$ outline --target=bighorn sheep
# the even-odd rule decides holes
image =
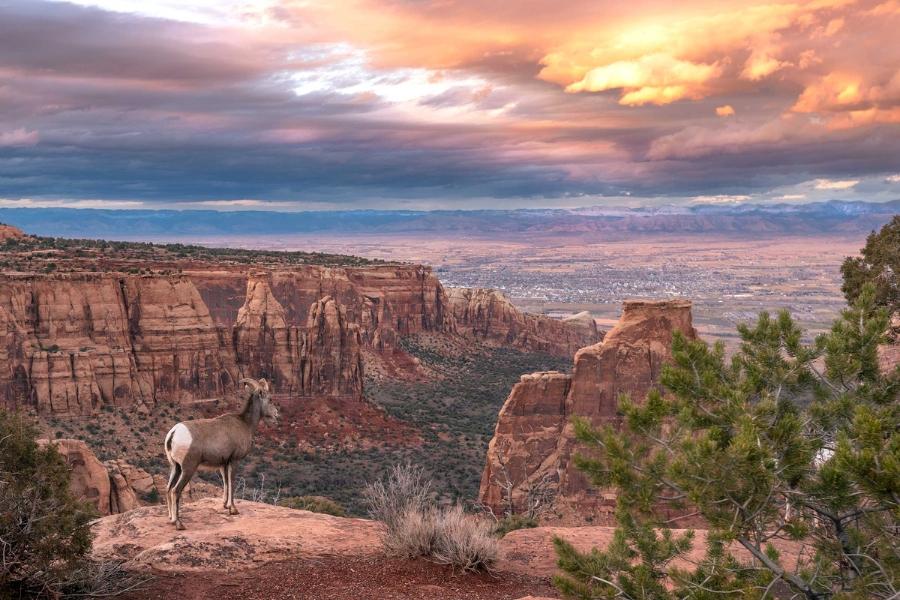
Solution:
[[[240,383],[246,384],[247,394],[242,412],[225,414],[214,418],[193,420],[176,424],[165,437],[165,452],[171,468],[167,489],[167,500],[170,522],[175,524],[178,530],[184,529],[179,514],[182,491],[198,468],[214,469],[219,471],[223,481],[223,503],[230,515],[238,514],[234,501],[233,479],[235,463],[247,455],[252,445],[253,436],[261,419],[266,418],[274,421],[278,416],[278,410],[270,400],[270,390],[266,380],[242,379]]]

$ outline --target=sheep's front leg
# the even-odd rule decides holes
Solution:
[[[222,479],[223,487],[223,508],[227,509],[229,506],[229,484],[227,474],[227,466],[224,466],[219,469],[219,473]]]
[[[226,466],[226,471],[228,482],[227,488],[228,490],[228,502],[229,514],[234,515],[240,514],[236,508],[234,501],[234,488],[233,484],[234,468],[234,464],[230,461]]]

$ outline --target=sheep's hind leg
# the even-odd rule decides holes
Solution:
[[[183,463],[181,466],[181,473],[175,486],[172,491],[174,498],[174,522],[177,530],[184,530],[185,528],[180,519],[180,509],[182,493],[184,489],[196,471],[198,464],[194,463]]]
[[[230,461],[226,466],[226,473],[228,481],[228,496],[229,514],[236,515],[240,512],[235,508],[234,498],[233,480],[234,472],[234,465]]]
[[[166,494],[166,502],[167,504],[169,523],[175,523],[176,519],[175,508],[175,504],[173,491],[176,483],[181,473],[181,467],[176,461],[170,461],[170,474],[167,485]]]

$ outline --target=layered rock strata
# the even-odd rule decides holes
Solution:
[[[271,377],[276,392],[297,395],[329,395],[361,397],[363,376],[361,347],[384,348],[402,335],[428,331],[453,332],[453,317],[445,312],[446,297],[439,282],[423,267],[393,267],[354,270],[304,266],[296,271],[252,273],[229,271],[146,276],[118,274],[7,275],[0,277],[0,404],[10,407],[33,406],[42,414],[91,414],[102,406],[151,406],[158,402],[185,402],[228,395],[236,390],[236,383],[242,376]]]
[[[530,350],[564,354],[599,338],[592,319],[580,317],[570,323],[522,313],[495,291],[468,290],[452,304],[440,283],[427,267],[395,265],[352,267],[298,266],[289,270],[255,270],[223,264],[222,269],[190,270],[176,274],[135,275],[122,273],[0,274],[0,404],[10,407],[29,406],[44,414],[94,414],[101,406],[150,407],[159,402],[188,402],[231,395],[242,376],[272,379],[276,393],[303,396],[361,397],[363,387],[363,350],[394,357],[399,337],[426,332],[461,333]]]
[[[526,350],[570,357],[580,348],[597,343],[603,338],[592,317],[586,312],[561,320],[525,313],[517,309],[507,297],[499,291],[491,289],[450,288],[448,294],[450,305],[459,331],[479,339],[492,341]]]
[[[614,497],[592,487],[571,461],[576,444],[571,418],[577,415],[597,425],[616,421],[617,397],[628,393],[633,399],[642,400],[651,388],[657,385],[663,364],[671,358],[671,340],[675,330],[692,339],[697,336],[692,324],[690,301],[626,301],[619,321],[600,343],[583,348],[575,354],[573,373],[546,372],[523,376],[513,388],[499,415],[494,436],[490,443],[480,489],[480,501],[500,513],[511,507],[520,512],[537,490],[547,486],[555,496],[558,507],[582,516],[589,516],[596,522],[611,522]]]

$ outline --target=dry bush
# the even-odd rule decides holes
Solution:
[[[437,513],[433,510],[408,509],[398,517],[394,527],[386,529],[383,539],[386,551],[392,555],[407,558],[412,558],[431,555],[435,547],[436,537]]]
[[[432,482],[426,478],[421,468],[406,465],[394,467],[386,482],[376,482],[367,486],[364,495],[371,516],[384,524],[383,543],[388,553],[406,558],[427,557],[437,562],[472,571],[489,568],[498,556],[498,542],[493,533],[493,525],[485,519],[467,513],[458,505],[448,508],[437,508],[431,496]]]
[[[493,524],[485,519],[465,512],[459,504],[435,513],[435,539],[430,557],[439,563],[452,565],[467,571],[487,570],[496,561],[499,551],[499,543],[493,532]]]
[[[377,481],[366,486],[363,495],[369,514],[372,518],[385,524],[389,533],[401,526],[408,512],[417,512],[422,513],[433,504],[431,497],[432,483],[425,475],[424,470],[420,467],[407,464],[394,466],[385,482]]]

